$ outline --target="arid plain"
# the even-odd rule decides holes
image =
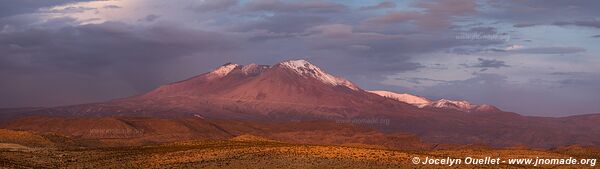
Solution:
[[[0,130],[0,156],[0,165],[4,168],[436,168],[445,167],[449,165],[435,165],[413,164],[412,159],[416,157],[443,158],[449,157],[454,158],[472,157],[477,158],[493,157],[506,158],[600,158],[600,150],[596,147],[570,147],[548,150],[537,150],[520,147],[496,149],[479,146],[468,146],[413,150],[391,149],[382,146],[361,144],[325,145],[287,143],[251,135],[242,135],[226,140],[197,140],[158,144],[141,144],[126,146],[118,146],[101,143],[97,140],[81,140],[50,134],[40,135],[29,132],[6,130]],[[538,166],[501,164],[497,165],[470,165],[462,164],[451,166],[461,168],[594,168],[587,165],[542,165]]]

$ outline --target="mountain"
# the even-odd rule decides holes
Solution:
[[[384,97],[393,99],[402,102],[417,106],[418,107],[423,107],[433,102],[426,98],[414,95],[403,93],[398,93],[387,91],[379,90],[375,90],[377,91],[368,91],[370,92]]]
[[[388,98],[401,102],[410,104],[416,106],[420,108],[429,108],[450,109],[457,110],[465,112],[500,112],[501,110],[493,105],[485,104],[480,105],[472,104],[467,101],[461,100],[457,101],[455,100],[441,99],[436,101],[432,101],[428,99],[423,97],[405,93],[397,93],[389,91],[377,90],[373,91],[369,91],[369,92]]]
[[[293,60],[279,63],[272,66],[251,64],[247,65],[227,64],[217,68],[210,72],[182,81],[162,86],[143,95],[118,100],[112,105],[129,105],[133,103],[148,103],[147,107],[142,107],[140,111],[147,112],[158,110],[170,110],[166,113],[178,112],[199,114],[206,117],[215,118],[303,119],[320,118],[349,118],[377,113],[393,114],[399,111],[409,112],[416,109],[409,105],[388,100],[363,90],[348,80],[328,74],[316,66],[304,60]],[[87,113],[98,114],[92,111]]]
[[[380,139],[371,143],[397,146],[398,141],[421,146],[420,139],[427,144],[485,144],[493,146],[503,146],[526,145],[534,147],[553,147],[576,144],[581,145],[600,145],[600,126],[595,115],[557,118],[523,116],[516,113],[503,111],[491,105],[477,105],[464,101],[440,100],[434,101],[418,96],[381,91],[370,92],[343,78],[332,75],[306,60],[292,60],[270,65],[255,64],[241,65],[230,63],[218,67],[212,71],[195,76],[185,80],[164,85],[144,94],[97,103],[45,108],[29,108],[0,110],[0,127],[17,130],[57,133],[79,138],[136,140],[140,142],[159,142],[192,139],[228,139],[240,135],[249,134],[266,138],[307,142],[316,144],[352,142],[359,142],[371,137]]]
[[[217,68],[212,71],[181,81],[161,86],[147,93],[131,97],[112,100],[107,102],[38,109],[24,113],[29,115],[84,116],[98,117],[105,116],[134,116],[157,117],[185,117],[196,114],[209,118],[232,118],[239,119],[272,120],[282,119],[286,120],[352,118],[363,116],[390,115],[402,112],[409,114],[421,111],[405,103],[400,103],[384,98],[361,89],[350,81],[327,73],[316,66],[304,60],[293,60],[279,63],[271,66],[254,64],[242,65],[228,63]]]

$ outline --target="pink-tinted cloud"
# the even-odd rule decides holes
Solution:
[[[381,2],[375,5],[368,6],[364,6],[359,8],[361,10],[376,10],[381,9],[392,8],[396,7],[396,6],[395,2],[389,1],[383,1],[385,2]]]
[[[298,2],[292,3],[294,2],[288,2],[277,0],[253,0],[248,2],[246,6],[247,9],[253,11],[267,11],[290,12],[339,12],[345,10],[346,6],[337,3],[321,1],[306,1]]]
[[[472,0],[450,0],[448,1],[421,2],[414,5],[415,7],[422,8],[423,12],[406,11],[393,12],[383,15],[367,19],[365,23],[370,24],[383,25],[399,23],[400,22],[413,21],[421,27],[432,29],[441,29],[446,28],[451,25],[451,22],[454,17],[465,16],[476,12],[476,3]]]

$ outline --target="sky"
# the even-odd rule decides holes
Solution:
[[[227,62],[242,63],[272,64],[291,59],[306,59],[332,74],[346,78],[365,89],[410,93],[434,99],[442,98],[464,100],[479,104],[492,104],[504,110],[532,116],[565,116],[600,112],[600,15],[600,1],[592,0],[559,1],[555,0],[435,0],[413,1],[316,0],[300,1],[268,0],[207,0],[201,1],[165,0],[64,0],[48,1],[26,0],[0,0],[0,107],[56,106],[104,101],[143,93],[163,84],[180,80],[209,71]]]

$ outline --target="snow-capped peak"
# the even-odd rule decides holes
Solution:
[[[492,105],[487,104],[484,104],[476,106],[473,110],[479,112],[493,112],[502,111],[496,107]]]
[[[223,77],[227,75],[233,70],[240,65],[236,64],[228,63],[226,64],[221,66],[217,68],[211,72],[209,73],[209,77],[212,78],[218,78]]]
[[[418,96],[405,93],[398,93],[387,91],[377,90],[375,91],[367,91],[384,97],[385,97],[410,104],[420,107],[421,107],[425,106],[431,102],[431,101],[423,97]]]
[[[384,91],[378,90],[380,91],[367,91],[384,97],[389,98],[416,106],[420,108],[428,107],[444,109],[452,109],[461,111],[466,112],[489,112],[502,111],[496,107],[492,105],[484,104],[480,105],[472,104],[467,101],[461,100],[455,100],[441,99],[436,101],[432,101],[426,98],[410,94],[404,93],[397,93],[388,91]]]
[[[469,110],[475,107],[477,105],[474,105],[466,101],[462,100],[457,101],[453,100],[441,99],[440,100],[433,102],[430,105],[433,107],[442,108],[446,108],[462,110]]]
[[[323,71],[319,68],[316,66],[305,60],[291,60],[289,61],[285,61],[278,64],[293,71],[301,75],[315,78],[323,82],[324,83],[336,86],[338,85],[345,86],[353,90],[358,90],[358,87],[349,81],[345,79],[333,76]]]
[[[250,64],[242,66],[241,70],[243,74],[248,75],[255,75],[260,73],[264,70],[269,68],[269,66],[267,65],[260,65],[253,63],[251,64]]]

